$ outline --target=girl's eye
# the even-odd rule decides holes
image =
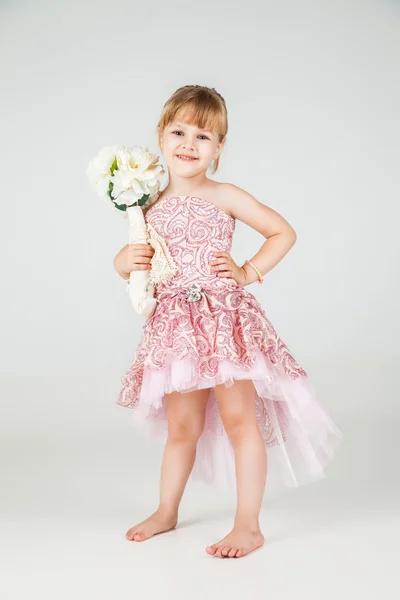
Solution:
[[[205,139],[209,139],[208,137],[203,134],[198,134],[201,136],[205,138]],[[177,130],[172,132],[173,134],[177,133],[181,133],[183,132]]]

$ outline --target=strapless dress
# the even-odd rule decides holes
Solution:
[[[232,279],[218,276],[210,269],[209,262],[214,251],[231,251],[236,220],[210,201],[190,196],[163,197],[148,209],[145,219],[167,243],[169,252],[179,269],[167,283],[157,283],[155,290],[157,301],[156,310],[143,326],[142,336],[131,361],[121,380],[122,385],[116,404],[133,409],[133,421],[152,439],[166,440],[168,432],[166,394],[175,391],[185,392],[207,388],[209,392],[204,430],[198,442],[195,463],[191,475],[194,479],[223,487],[235,485],[235,472],[233,448],[222,423],[213,387],[221,383],[230,388],[236,380],[252,380],[255,389],[256,419],[269,457],[266,488],[297,487],[325,476],[324,470],[340,445],[343,435],[319,399],[304,369],[300,366],[267,317],[262,306],[252,293]]]

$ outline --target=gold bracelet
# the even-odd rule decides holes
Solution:
[[[245,263],[251,264],[249,265],[256,271],[258,278],[258,283],[262,283],[263,281],[263,277],[261,273],[257,267],[249,260],[246,260]]]

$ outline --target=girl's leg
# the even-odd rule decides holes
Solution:
[[[223,423],[234,449],[237,485],[237,508],[233,530],[219,542],[207,547],[207,552],[217,556],[238,557],[247,554],[264,543],[264,538],[259,527],[259,517],[266,480],[267,464],[267,455],[264,441],[256,421],[255,389],[251,380],[236,380],[232,386],[228,388],[223,384],[218,385],[214,389]]]
[[[193,467],[196,455],[197,442],[203,431],[205,419],[205,412],[210,390],[208,388],[187,393],[174,392],[166,395],[167,401],[168,423],[168,438],[164,449],[161,474],[160,500],[158,509],[147,519],[128,530],[126,534],[127,539],[137,541],[143,541],[155,534],[167,531],[176,527],[178,516],[178,508],[188,479]]]

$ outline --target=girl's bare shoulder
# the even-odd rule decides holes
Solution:
[[[219,205],[234,218],[243,222],[251,227],[266,237],[279,233],[284,233],[292,236],[296,236],[294,230],[285,218],[276,211],[245,190],[231,183],[220,183],[216,189]]]

